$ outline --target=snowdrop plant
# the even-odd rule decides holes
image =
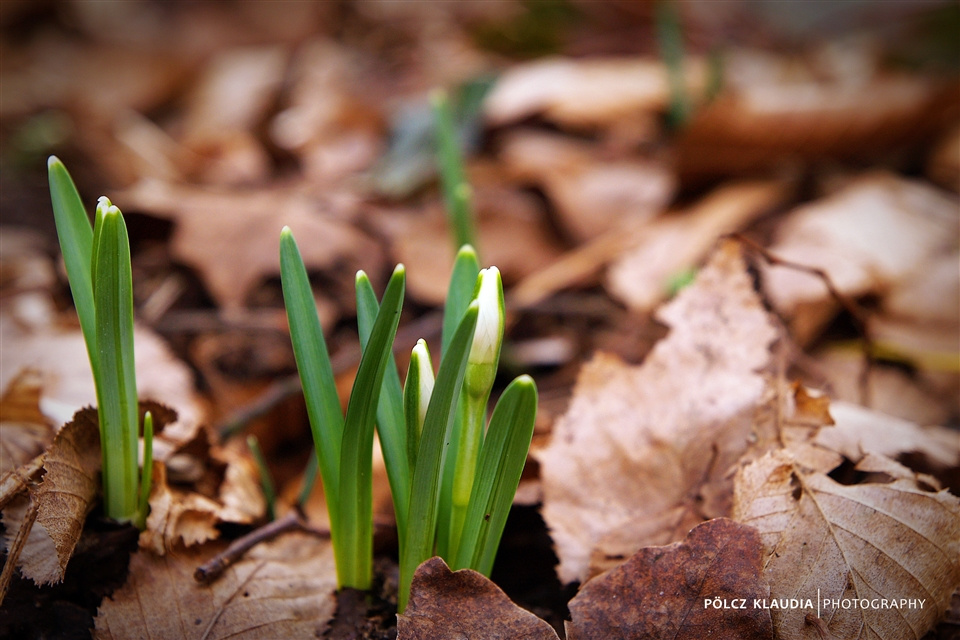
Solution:
[[[340,587],[369,588],[372,580],[372,438],[375,419],[393,497],[400,550],[399,610],[406,606],[413,573],[420,563],[439,552],[454,568],[469,567],[489,574],[531,441],[537,401],[536,387],[530,376],[519,376],[503,393],[487,426],[486,406],[496,374],[504,323],[502,285],[495,267],[480,273],[475,252],[466,246],[458,254],[445,308],[441,358],[436,376],[427,343],[421,339],[413,348],[403,385],[391,350],[403,297],[403,267],[398,266],[380,302],[363,271],[356,278],[359,335],[363,352],[344,420],[341,416],[332,372],[306,272],[290,230],[281,233],[281,277],[292,339],[318,455],[320,474],[325,486]]]
[[[144,419],[144,455],[143,474],[138,473],[138,401],[134,363],[134,322],[131,266],[129,240],[122,214],[105,196],[100,198],[96,209],[95,222],[91,225],[72,179],[60,160],[52,155],[48,161],[48,176],[57,231],[71,289],[95,382],[102,453],[102,480],[106,515],[119,521],[132,521],[142,528],[146,517],[151,479],[153,422],[149,412]]]

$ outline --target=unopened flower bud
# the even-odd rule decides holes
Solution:
[[[411,353],[411,362],[416,366],[418,386],[418,430],[422,430],[427,410],[432,394],[435,382],[432,360],[425,340],[420,338]]]
[[[471,396],[486,398],[490,393],[496,373],[504,331],[504,304],[502,282],[499,270],[494,266],[479,272],[476,298],[480,304],[476,327],[468,361],[465,383],[468,392]]]

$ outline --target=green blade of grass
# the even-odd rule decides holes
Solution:
[[[377,409],[377,427],[392,495],[398,497],[393,500],[398,531],[402,531],[405,525],[411,475],[409,459],[406,453],[406,432],[403,403],[403,392],[394,356],[391,350],[383,380],[383,384]],[[356,280],[357,314],[359,335],[362,349],[366,349],[380,305],[367,275],[359,271]]]
[[[344,421],[327,348],[320,324],[307,272],[292,232],[287,226],[283,228],[280,241],[281,282],[292,343],[308,413],[331,522],[331,528],[335,527],[339,510],[338,505],[341,445]]]
[[[275,520],[276,512],[276,493],[274,483],[265,457],[259,445],[258,440],[254,435],[247,436],[247,444],[252,454],[257,467],[261,486],[267,506],[267,517],[269,522]]]
[[[48,177],[53,211],[60,245],[73,298],[86,344],[89,359],[95,376],[99,368],[97,364],[95,317],[92,274],[93,230],[73,181],[63,164],[56,156],[48,158]]]
[[[362,355],[348,405],[344,427],[340,466],[340,531],[333,533],[338,576],[341,587],[351,587],[363,590],[369,589],[372,581],[373,532],[372,521],[372,451],[375,419],[384,377],[396,332],[403,300],[405,278],[403,266],[399,265],[389,281],[366,348]],[[405,450],[401,448],[400,453],[405,461]]]
[[[463,528],[460,546],[452,568],[471,568],[489,576],[506,521],[519,481],[531,442],[537,409],[537,392],[535,383],[529,376],[523,375],[514,380],[503,393],[493,413],[483,446]]]
[[[318,469],[319,465],[316,450],[314,449],[309,458],[304,472],[302,485],[296,503],[299,507],[303,507],[311,495],[318,473]]]
[[[98,407],[103,448],[103,471],[106,512],[109,517],[122,521],[136,520],[138,516],[138,462],[137,458],[138,408],[134,362],[132,275],[128,234],[119,210],[103,198],[98,208],[102,228],[97,235],[98,244],[94,250],[97,278],[93,283],[97,349],[100,372],[98,391]]]
[[[456,332],[451,340],[447,354],[442,360],[424,422],[413,478],[408,515],[408,530],[404,547],[400,551],[399,612],[403,612],[408,599],[413,574],[419,564],[432,555],[437,521],[439,477],[443,453],[457,410],[457,401],[460,395],[469,352],[477,322],[478,304],[472,303],[467,309]]]
[[[472,191],[464,175],[462,155],[452,112],[446,92],[439,89],[430,96],[434,113],[437,144],[437,156],[447,213],[454,233],[455,248],[468,244],[477,246],[472,205]]]
[[[154,430],[152,413],[148,410],[144,416],[143,431],[144,447],[143,464],[140,485],[140,493],[137,525],[139,529],[143,530],[146,525],[146,521],[149,511],[149,498],[152,486],[153,439]]]

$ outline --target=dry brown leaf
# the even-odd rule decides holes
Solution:
[[[872,174],[861,177],[833,195],[797,208],[787,218],[779,228],[771,252],[780,258],[826,271],[840,293],[850,296],[882,295],[899,286],[907,286],[924,277],[925,271],[943,255],[953,255],[958,244],[956,201],[944,193],[925,184],[885,174]],[[837,303],[830,297],[822,280],[816,276],[783,266],[770,266],[763,269],[764,290],[775,307],[790,319],[792,334],[802,345],[812,339],[837,310]]]
[[[757,529],[723,518],[708,521],[693,528],[683,541],[664,547],[649,547],[642,549],[622,565],[586,583],[569,604],[572,621],[566,624],[567,640],[606,640],[610,638],[662,638],[698,640],[703,638],[773,640],[773,629],[769,610],[753,607],[754,600],[768,598],[769,588],[761,576],[762,545]],[[713,605],[718,598],[722,606]]]
[[[732,51],[724,59],[724,93],[697,113],[686,128],[678,146],[680,171],[684,175],[728,175],[781,166],[788,161],[860,157],[875,154],[909,144],[934,130],[944,111],[943,103],[956,100],[942,97],[944,90],[935,80],[915,74],[882,74],[872,67],[871,52],[853,53],[862,59],[843,61],[822,56],[819,60],[789,58],[752,51]]]
[[[612,125],[618,121],[634,118],[643,112],[666,110],[670,97],[667,69],[661,61],[641,58],[620,58],[576,60],[560,58],[551,58],[512,67],[500,77],[485,102],[485,114],[488,121],[496,127],[538,114],[563,126],[578,128],[591,128]],[[698,95],[702,93],[706,75],[704,61],[690,59],[684,69],[688,94]]]
[[[329,543],[307,534],[289,533],[255,547],[211,585],[200,585],[192,577],[195,569],[224,548],[220,545],[209,545],[159,557],[142,550],[131,557],[129,578],[126,584],[101,604],[95,623],[94,637],[100,639],[153,638],[216,639],[233,638],[250,640],[261,639],[321,637],[336,607],[333,596],[336,586],[334,559]]]
[[[754,421],[769,399],[768,383],[757,371],[768,364],[776,333],[753,287],[736,243],[725,243],[692,284],[659,311],[659,318],[671,327],[670,334],[657,344],[641,366],[630,367],[609,356],[598,355],[582,369],[569,409],[554,426],[550,444],[537,454],[544,491],[543,514],[551,532],[559,559],[558,573],[562,582],[586,579],[590,572],[625,559],[643,546],[675,542],[702,519],[725,514],[708,497],[730,491],[707,486],[729,486],[726,473],[756,437]]]
[[[843,486],[822,473],[802,468],[787,450],[774,451],[741,470],[736,477],[734,518],[759,529],[764,543],[764,575],[770,584],[770,600],[794,598],[813,605],[770,609],[778,639],[785,640],[817,638],[804,619],[812,611],[837,638],[920,639],[942,616],[950,604],[950,596],[960,584],[960,501],[945,491],[928,491],[909,470],[886,458],[870,454],[857,465],[858,471],[886,473],[892,481]],[[896,609],[882,606],[896,599]]]
[[[926,172],[928,177],[934,182],[942,187],[952,190],[956,192],[960,191],[960,124],[956,124],[945,134],[936,146],[927,163]]]
[[[92,508],[99,489],[99,473],[101,462],[99,431],[96,410],[84,409],[59,431],[45,457],[43,480],[33,499],[38,507],[36,518],[19,558],[21,576],[30,578],[39,585],[56,583],[62,580],[68,562],[78,541],[87,515]],[[16,536],[29,506],[25,501],[9,505],[3,513],[8,548]]]
[[[955,388],[952,393],[946,393],[927,383],[921,376],[912,375],[901,366],[892,366],[875,362],[869,370],[867,403],[863,400],[861,392],[861,376],[865,362],[862,351],[858,346],[853,348],[841,347],[824,349],[814,353],[816,378],[816,385],[829,389],[831,397],[836,401],[864,404],[871,410],[921,425],[945,424],[957,410],[957,401],[950,401],[950,396],[960,392]]]
[[[6,319],[5,314],[0,326],[0,341],[4,346],[3,356],[0,360],[0,388],[4,388],[26,367],[41,373],[43,384],[40,406],[43,413],[57,425],[67,421],[82,407],[96,404],[96,392],[83,337],[78,327],[68,330],[48,323],[35,323],[28,327]],[[194,388],[192,374],[185,364],[174,357],[169,348],[156,333],[141,325],[134,327],[134,343],[138,391],[141,398],[150,398],[177,407],[179,422],[166,428],[168,438],[177,433],[190,434],[203,419],[203,410]]]
[[[785,182],[768,180],[733,183],[719,187],[687,211],[662,217],[636,232],[637,243],[612,264],[608,272],[608,285],[611,293],[633,309],[645,312],[650,311],[667,296],[671,279],[697,265],[714,245],[720,235],[736,231],[773,208],[787,196],[789,190]]]
[[[0,476],[4,476],[38,456],[47,448],[54,436],[54,431],[49,421],[42,413],[39,406],[42,389],[41,376],[35,371],[26,370],[11,381],[0,399]]]
[[[548,623],[512,603],[499,587],[478,572],[468,569],[452,572],[441,558],[434,557],[421,564],[415,572],[412,583],[410,600],[404,613],[398,615],[397,640],[435,640],[439,638],[457,638],[461,640],[558,640],[557,634]]]
[[[815,445],[835,451],[852,461],[859,461],[869,453],[892,457],[910,453],[921,454],[936,468],[942,469],[960,466],[960,435],[955,429],[933,426],[922,426],[847,402],[830,401],[830,413],[836,423],[834,427],[820,430],[813,441]]]
[[[376,244],[353,226],[339,218],[339,212],[329,211],[330,203],[287,188],[259,189],[252,191],[212,191],[151,181],[145,181],[116,199],[127,210],[141,211],[176,221],[177,225],[170,247],[175,257],[196,268],[213,297],[228,312],[240,309],[253,288],[261,281],[279,274],[279,233],[284,224],[290,226],[296,236],[306,267],[313,271],[327,270],[344,265],[353,272],[360,268],[378,274],[383,261]]]
[[[541,186],[555,207],[563,228],[578,242],[594,238],[620,225],[628,219],[632,222],[649,218],[663,211],[673,197],[676,187],[674,175],[663,163],[633,157],[603,160],[591,146],[561,135],[518,130],[504,140],[500,155],[507,169],[515,178]]]

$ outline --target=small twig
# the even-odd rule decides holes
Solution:
[[[236,540],[225,550],[198,568],[194,573],[194,579],[203,584],[210,584],[221,576],[226,569],[236,562],[249,550],[258,544],[269,540],[285,532],[299,530],[321,533],[308,527],[298,512],[294,510],[279,519],[265,525]]]
[[[874,343],[869,329],[867,313],[855,301],[838,290],[827,272],[822,269],[786,260],[775,255],[749,238],[739,233],[733,233],[728,236],[756,253],[771,265],[784,267],[812,275],[820,279],[828,290],[829,295],[849,313],[861,337],[864,359],[864,365],[861,371],[859,379],[860,405],[870,406],[869,377],[875,361],[874,352]]]
[[[196,569],[194,573],[194,579],[201,584],[207,585],[217,580],[227,569],[238,561],[245,553],[258,544],[268,541],[284,533],[292,531],[299,531],[323,538],[330,538],[330,532],[328,528],[313,527],[306,522],[302,512],[298,509],[294,509],[281,518],[263,526],[234,541],[223,551]],[[396,525],[392,519],[388,520],[374,517],[374,526],[380,528],[392,527]]]

